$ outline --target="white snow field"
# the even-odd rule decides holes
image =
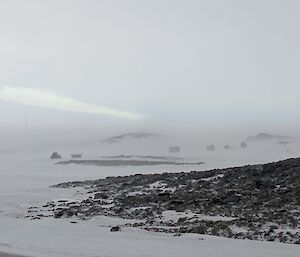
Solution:
[[[40,206],[50,200],[80,197],[80,189],[65,189],[49,188],[52,184],[68,181],[103,178],[107,176],[124,175],[139,173],[153,173],[157,172],[202,170],[206,169],[258,162],[263,160],[259,159],[249,161],[246,157],[241,161],[226,161],[216,158],[215,162],[211,161],[213,157],[204,159],[206,165],[167,166],[113,167],[103,167],[80,165],[54,165],[54,161],[48,159],[49,155],[41,153],[33,155],[0,154],[0,252],[11,253],[34,257],[103,257],[194,257],[198,256],[205,257],[294,257],[300,256],[300,247],[296,245],[245,240],[237,240],[194,234],[186,234],[180,237],[175,237],[171,234],[155,233],[132,228],[125,228],[120,232],[109,232],[111,225],[126,223],[126,221],[115,218],[97,217],[87,221],[73,219],[65,219],[43,218],[39,220],[33,220],[25,219],[28,206]],[[265,161],[274,160],[281,156],[274,156]],[[75,224],[69,222],[77,220]]]

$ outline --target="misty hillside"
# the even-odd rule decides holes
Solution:
[[[153,137],[158,137],[158,135],[149,133],[127,133],[119,135],[110,137],[103,140],[100,142],[112,144],[113,143],[118,143],[126,139],[139,139]]]
[[[283,141],[292,141],[293,139],[292,137],[279,135],[275,135],[264,133],[259,133],[255,136],[250,136],[245,140],[254,142],[265,141],[270,141],[275,140],[280,142]]]

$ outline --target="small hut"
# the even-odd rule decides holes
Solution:
[[[180,152],[180,147],[178,146],[170,146],[169,149],[169,153],[176,153]]]
[[[243,141],[242,143],[241,141],[240,147],[243,148],[247,148],[247,144]]]
[[[81,158],[83,154],[81,153],[73,153],[72,155],[71,153],[71,158]]]
[[[212,145],[209,145],[206,147],[207,151],[215,151],[215,147],[214,144],[210,144]]]

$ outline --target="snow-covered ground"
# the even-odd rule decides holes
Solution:
[[[128,222],[117,218],[98,217],[88,221],[77,220],[77,223],[69,223],[75,219],[64,219],[44,218],[40,220],[31,220],[23,218],[27,215],[27,208],[31,206],[39,206],[51,200],[66,199],[80,197],[80,189],[67,189],[49,188],[50,185],[67,181],[103,178],[107,176],[126,175],[137,173],[150,173],[200,170],[274,160],[284,158],[285,154],[274,153],[265,156],[265,160],[260,155],[255,159],[249,150],[248,155],[244,152],[240,158],[234,158],[234,153],[226,152],[221,159],[219,153],[206,153],[206,156],[198,156],[198,161],[205,161],[206,165],[190,165],[178,166],[172,165],[129,167],[105,167],[73,165],[55,165],[45,153],[21,155],[8,153],[0,155],[0,252],[9,252],[23,255],[44,257],[51,256],[94,257],[98,256],[117,257],[124,257],[177,256],[230,257],[234,256],[257,257],[294,257],[299,256],[300,247],[296,245],[245,240],[235,240],[217,237],[192,234],[176,237],[172,235],[145,231],[139,229],[125,228],[120,232],[115,233],[109,232],[109,226]],[[86,157],[96,157],[91,155]]]

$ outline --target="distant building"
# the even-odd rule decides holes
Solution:
[[[83,154],[81,153],[73,153],[72,155],[71,153],[71,158],[81,158]]]
[[[180,152],[180,147],[178,146],[170,146],[169,149],[169,153],[176,153]]]
[[[207,151],[215,151],[215,147],[214,144],[210,144],[212,145],[209,145],[206,147]]]
[[[224,148],[225,149],[227,150],[231,148],[230,147],[229,145],[225,145]]]
[[[241,142],[240,147],[243,148],[247,148],[247,144],[245,142]]]

